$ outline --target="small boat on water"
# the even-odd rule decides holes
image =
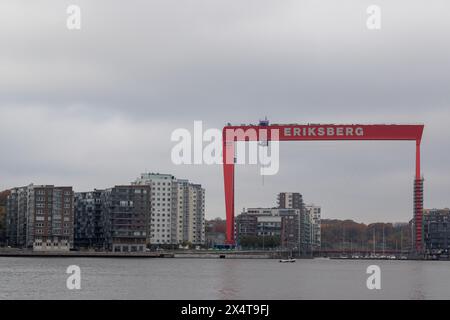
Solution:
[[[282,263],[291,263],[296,262],[296,259],[292,258],[287,258],[289,259],[280,259],[279,262]]]
[[[279,262],[282,263],[292,263],[296,262],[296,259],[293,258],[293,254],[291,249],[290,253],[288,253],[284,256],[287,258],[283,259],[281,255],[280,258]]]

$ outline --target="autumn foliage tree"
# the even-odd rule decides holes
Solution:
[[[374,248],[374,242],[376,250],[386,249],[387,250],[398,250],[402,249],[406,250],[411,247],[411,225],[407,224],[399,224],[394,226],[392,223],[378,223],[368,224],[358,223],[352,220],[329,220],[323,219],[321,226],[321,237],[322,249],[343,249],[348,250],[352,249],[371,250]]]

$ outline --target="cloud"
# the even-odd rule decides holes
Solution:
[[[174,166],[170,161],[170,133],[181,126],[192,130],[193,120],[203,120],[206,127],[221,127],[226,123],[255,123],[266,114],[272,122],[393,123],[426,123],[423,146],[423,171],[426,176],[426,206],[449,206],[445,191],[450,187],[448,163],[450,153],[445,146],[449,138],[450,64],[450,22],[446,14],[450,8],[448,1],[377,1],[382,10],[382,29],[375,32],[366,30],[366,9],[370,1],[302,1],[248,0],[235,2],[196,0],[181,2],[173,0],[131,1],[77,1],[82,11],[82,28],[79,32],[66,30],[66,8],[72,1],[42,1],[8,0],[0,3],[0,39],[4,44],[0,53],[0,169],[0,188],[35,182],[73,185],[78,189],[100,188],[131,181],[143,171],[172,172],[181,178],[188,178],[207,187],[207,217],[224,216],[221,166]],[[300,144],[290,147],[283,145],[280,174],[262,181],[255,167],[239,168],[237,212],[243,207],[275,204],[275,193],[287,188],[305,193],[305,200],[323,204],[325,217],[350,217],[364,221],[410,219],[412,207],[413,146],[406,144],[385,143],[363,144]]]

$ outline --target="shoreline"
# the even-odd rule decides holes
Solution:
[[[207,259],[277,259],[278,257],[273,253],[249,252],[181,252],[173,251],[151,252],[100,252],[78,251],[59,251],[49,252],[25,250],[0,250],[0,257],[19,257],[36,258],[140,258],[144,259],[153,258],[179,258],[184,259],[188,258]]]
[[[187,252],[179,251],[149,252],[100,252],[78,251],[67,251],[43,252],[27,250],[0,250],[0,257],[31,258],[131,258],[135,259],[166,258],[191,259],[269,259],[273,260],[282,259],[278,253],[274,252],[222,252],[199,252],[191,251]],[[427,259],[410,257],[406,259],[367,258],[318,257],[309,257],[295,257],[299,260],[344,260],[385,261],[450,261],[447,259]]]

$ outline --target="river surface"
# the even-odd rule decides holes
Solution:
[[[24,258],[0,257],[0,299],[450,299],[450,262],[440,261],[389,261],[333,260],[318,259],[310,260],[299,260],[295,263],[280,263],[276,260],[268,259],[205,259],[169,258],[165,259],[91,258]],[[66,280],[70,276],[66,272],[68,265],[78,265],[81,270],[81,290],[67,290]],[[370,275],[366,273],[367,267],[375,264],[381,268],[381,290],[368,290],[366,283],[367,279]]]

